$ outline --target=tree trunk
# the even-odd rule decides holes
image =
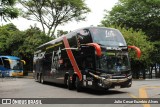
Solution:
[[[155,64],[155,78],[159,77],[158,76],[157,69],[157,64]]]
[[[142,70],[143,70],[143,79],[146,79],[146,71],[144,66]]]
[[[58,25],[55,25],[52,33],[51,32],[51,37],[54,37],[55,36],[56,39],[58,37],[53,34],[55,34],[55,31]]]
[[[150,75],[151,80],[152,79],[152,75],[153,65],[151,68]]]

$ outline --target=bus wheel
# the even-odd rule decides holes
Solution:
[[[42,83],[41,82],[41,74],[38,74],[38,82]]]
[[[72,90],[73,89],[73,85],[70,79],[70,76],[68,76],[67,81],[67,85],[69,90]]]
[[[68,86],[68,82],[67,84],[68,80],[67,81],[68,76],[66,74],[64,77],[64,86],[67,87]]]
[[[78,77],[79,76],[76,76],[75,85],[77,92],[83,91],[82,90],[82,89],[80,81]]]
[[[43,74],[42,73],[40,77],[41,79],[41,83],[44,84],[45,83]]]
[[[38,74],[34,75],[34,79],[37,83],[38,79]]]

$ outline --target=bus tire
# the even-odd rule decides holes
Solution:
[[[41,83],[44,84],[45,83],[44,79],[44,75],[42,73],[40,77],[41,79]]]
[[[70,81],[70,76],[68,74],[67,83],[68,89],[71,90],[73,89],[73,85],[71,79]]]
[[[75,83],[75,85],[77,92],[81,92],[82,90],[81,83],[78,77],[79,76],[76,76]]]
[[[66,74],[64,77],[64,86],[67,87],[69,86],[67,85],[68,83],[67,84],[68,79],[67,81],[68,76]]]
[[[41,83],[41,75],[42,74],[38,73],[38,82]]]
[[[39,81],[38,80],[38,74],[35,74],[34,77],[35,82]]]

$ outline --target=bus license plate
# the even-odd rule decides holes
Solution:
[[[88,85],[92,85],[92,81],[88,81]]]
[[[119,86],[115,86],[114,88],[118,89],[122,87]]]

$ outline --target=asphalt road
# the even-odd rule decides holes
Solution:
[[[34,81],[34,79],[20,78],[6,78],[4,79],[0,78],[0,98],[116,98],[160,98],[160,79],[154,80],[134,80],[131,88],[116,89],[112,89],[107,91],[101,91],[88,89],[84,89],[82,92],[78,92],[75,90],[69,90],[65,87],[63,85],[47,83],[48,84],[41,84],[37,82]],[[67,107],[94,107],[159,107],[160,105],[160,104],[51,104],[46,104],[45,107]],[[17,105],[15,106],[18,107],[22,106],[27,107],[29,106],[40,107],[45,105]],[[14,107],[15,105],[0,105],[0,107]]]

